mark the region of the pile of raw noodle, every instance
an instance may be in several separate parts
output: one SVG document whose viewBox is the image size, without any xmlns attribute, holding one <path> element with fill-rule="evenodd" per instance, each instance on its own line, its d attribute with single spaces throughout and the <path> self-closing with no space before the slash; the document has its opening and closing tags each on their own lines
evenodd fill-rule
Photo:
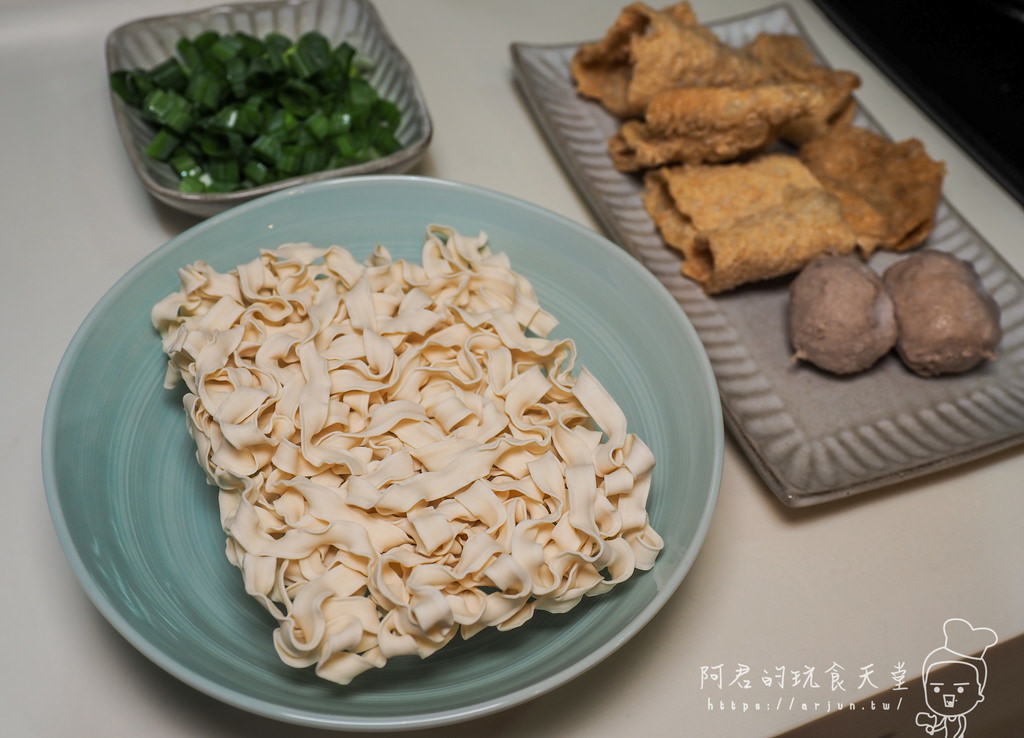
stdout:
<svg viewBox="0 0 1024 738">
<path fill-rule="evenodd" d="M 343 684 L 396 655 L 430 655 L 460 633 L 468 638 L 488 626 L 509 630 L 525 623 L 536 610 L 562 612 L 652 566 L 663 542 L 649 524 L 646 506 L 654 457 L 642 441 L 627 430 L 623 411 L 585 368 L 574 374 L 575 348 L 571 341 L 546 338 L 556 321 L 539 306 L 530 283 L 512 270 L 505 254 L 490 252 L 485 236 L 467 237 L 445 227 L 429 227 L 420 264 L 395 259 L 381 246 L 363 263 L 339 246 L 284 245 L 224 274 L 200 261 L 180 270 L 181 288 L 154 306 L 152 317 L 168 357 L 167 387 L 184 380 L 186 414 L 200 464 L 218 491 L 228 557 L 242 572 L 246 590 L 278 620 L 273 641 L 282 660 L 295 667 L 315 666 L 320 677 Z"/>
</svg>

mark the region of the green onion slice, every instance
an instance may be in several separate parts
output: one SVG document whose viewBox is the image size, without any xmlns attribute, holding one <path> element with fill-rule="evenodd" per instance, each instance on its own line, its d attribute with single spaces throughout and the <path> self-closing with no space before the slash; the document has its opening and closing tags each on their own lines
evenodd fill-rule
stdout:
<svg viewBox="0 0 1024 738">
<path fill-rule="evenodd" d="M 357 163 L 392 153 L 402 148 L 396 134 L 403 118 L 397 104 L 381 98 L 366 77 L 372 68 L 348 41 L 333 46 L 320 31 L 305 32 L 294 41 L 275 31 L 260 38 L 243 32 L 223 33 L 211 30 L 177 41 L 175 55 L 148 69 L 126 69 L 113 72 L 108 79 L 112 92 L 153 126 L 155 135 L 145 149 L 148 156 L 166 163 L 178 175 L 182 192 L 222 192 L 264 184 L 289 177 Z"/>
</svg>

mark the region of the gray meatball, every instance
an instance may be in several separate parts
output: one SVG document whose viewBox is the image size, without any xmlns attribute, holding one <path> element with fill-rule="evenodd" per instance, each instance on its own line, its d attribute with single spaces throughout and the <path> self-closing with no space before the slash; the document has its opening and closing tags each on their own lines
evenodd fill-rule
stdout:
<svg viewBox="0 0 1024 738">
<path fill-rule="evenodd" d="M 947 253 L 929 250 L 918 252 L 891 265 L 884 273 L 884 281 L 893 299 L 900 336 L 896 348 L 900 357 L 911 370 L 923 376 L 965 372 L 987 359 L 992 359 L 1002 336 L 999 305 L 985 290 L 973 266 L 969 263 Z"/>
<path fill-rule="evenodd" d="M 892 302 L 880 277 L 856 257 L 825 256 L 814 260 L 803 269 L 790 285 L 789 321 L 790 337 L 796 358 L 807 361 L 824 370 L 837 374 L 852 374 L 868 369 L 893 348 L 897 339 L 897 326 Z"/>
</svg>

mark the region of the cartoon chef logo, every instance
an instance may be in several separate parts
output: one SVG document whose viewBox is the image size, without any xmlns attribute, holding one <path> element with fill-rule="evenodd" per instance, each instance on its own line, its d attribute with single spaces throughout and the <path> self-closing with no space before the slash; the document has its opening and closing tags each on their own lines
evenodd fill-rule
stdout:
<svg viewBox="0 0 1024 738">
<path fill-rule="evenodd" d="M 951 617 L 943 625 L 945 641 L 943 645 L 929 653 L 923 663 L 923 681 L 927 710 L 916 714 L 916 724 L 924 728 L 927 734 L 951 738 L 965 738 L 967 723 L 966 715 L 983 701 L 988 669 L 984 660 L 985 651 L 997 641 L 996 633 L 988 628 L 975 628 L 966 620 Z"/>
</svg>

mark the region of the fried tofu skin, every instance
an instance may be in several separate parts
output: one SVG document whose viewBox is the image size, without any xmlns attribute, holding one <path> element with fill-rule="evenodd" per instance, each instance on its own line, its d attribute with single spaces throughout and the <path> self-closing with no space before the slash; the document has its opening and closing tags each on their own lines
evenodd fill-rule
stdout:
<svg viewBox="0 0 1024 738">
<path fill-rule="evenodd" d="M 658 93 L 650 102 L 644 120 L 627 120 L 609 142 L 609 149 L 614 166 L 620 171 L 632 172 L 670 164 L 686 163 L 693 164 L 726 162 L 763 149 L 776 142 L 786 126 L 821 109 L 825 103 L 825 97 L 815 86 L 801 83 L 763 84 L 754 88 L 720 87 L 679 88 Z"/>
<path fill-rule="evenodd" d="M 855 235 L 842 216 L 840 204 L 795 157 L 771 154 L 744 163 L 666 167 L 649 171 L 644 178 L 643 202 L 666 243 L 684 253 L 683 274 L 697 282 L 707 294 L 716 294 L 750 283 L 794 273 L 815 258 L 825 254 L 848 254 L 856 248 Z"/>
<path fill-rule="evenodd" d="M 856 104 L 851 94 L 861 85 L 860 76 L 850 71 L 830 68 L 819 64 L 813 52 L 799 36 L 787 34 L 770 34 L 762 33 L 743 48 L 745 52 L 771 69 L 778 79 L 814 86 L 822 96 L 821 103 L 813 110 L 786 123 L 780 132 L 780 137 L 793 144 L 798 145 L 826 134 L 831 128 L 849 124 L 856 112 Z"/>
<path fill-rule="evenodd" d="M 579 46 L 571 61 L 571 73 L 580 96 L 597 101 L 620 122 L 606 144 L 615 170 L 643 177 L 642 202 L 666 244 L 684 254 L 682 271 L 710 295 L 795 272 L 820 255 L 845 255 L 859 249 L 863 257 L 880 248 L 902 252 L 919 246 L 932 231 L 945 173 L 944 165 L 929 158 L 917 138 L 898 143 L 852 123 L 858 110 L 853 94 L 862 82 L 856 72 L 826 67 L 800 35 L 762 32 L 744 45 L 730 45 L 700 23 L 688 1 L 656 10 L 641 1 L 625 6 L 601 40 Z"/>
<path fill-rule="evenodd" d="M 761 34 L 743 48 L 733 48 L 699 23 L 690 4 L 683 2 L 656 11 L 640 1 L 626 6 L 600 41 L 581 45 L 571 60 L 571 72 L 580 95 L 596 100 L 624 122 L 608 143 L 614 166 L 621 171 L 634 172 L 670 164 L 727 162 L 767 148 L 780 139 L 798 145 L 825 134 L 834 125 L 848 124 L 856 109 L 851 93 L 861 82 L 855 73 L 823 67 L 799 35 Z"/>
<path fill-rule="evenodd" d="M 579 93 L 585 97 L 599 101 L 610 113 L 622 118 L 641 117 L 656 93 L 677 87 L 737 85 L 752 86 L 769 80 L 772 74 L 770 69 L 750 56 L 723 43 L 713 32 L 699 24 L 689 3 L 683 2 L 658 10 L 638 1 L 625 7 L 601 40 L 581 45 L 571 61 L 571 72 Z"/>
<path fill-rule="evenodd" d="M 945 165 L 930 158 L 921 142 L 915 138 L 894 142 L 862 127 L 848 126 L 834 129 L 825 136 L 806 143 L 800 149 L 799 157 L 829 191 L 833 192 L 841 201 L 845 218 L 857 234 L 859 248 L 868 256 L 878 248 L 901 252 L 920 246 L 933 228 L 945 173 Z"/>
</svg>

